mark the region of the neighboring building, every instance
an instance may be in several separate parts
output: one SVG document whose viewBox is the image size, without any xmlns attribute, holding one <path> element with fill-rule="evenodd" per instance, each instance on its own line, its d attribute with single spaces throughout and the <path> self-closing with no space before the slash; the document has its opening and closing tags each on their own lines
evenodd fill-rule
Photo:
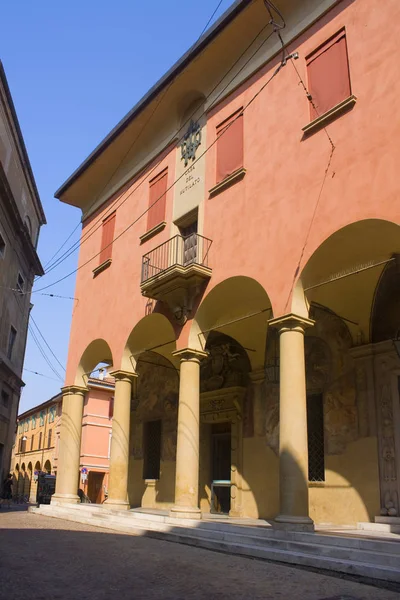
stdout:
<svg viewBox="0 0 400 600">
<path fill-rule="evenodd" d="M 11 463 L 14 479 L 13 494 L 20 497 L 28 496 L 31 502 L 36 502 L 37 477 L 39 472 L 54 473 L 58 450 L 59 429 L 62 410 L 62 395 L 58 394 L 49 400 L 19 415 L 17 419 L 17 428 Z"/>
<path fill-rule="evenodd" d="M 22 385 L 22 373 L 26 343 L 29 314 L 31 309 L 30 294 L 35 275 L 43 275 L 43 270 L 36 251 L 40 228 L 46 221 L 15 110 L 3 67 L 0 61 L 0 394 L 0 482 L 9 468 L 15 425 Z"/>
<path fill-rule="evenodd" d="M 281 66 L 282 50 L 263 0 L 239 0 L 138 103 L 55 194 L 59 199 L 82 210 L 83 227 L 75 296 L 80 299 L 73 313 L 63 410 L 60 451 L 55 502 L 75 501 L 80 461 L 80 435 L 88 373 L 104 362 L 116 378 L 108 506 L 170 509 L 172 515 L 196 518 L 213 509 L 235 516 L 275 519 L 279 526 L 312 528 L 312 522 L 346 524 L 399 514 L 400 474 L 399 358 L 393 341 L 400 331 L 400 184 L 398 179 L 400 115 L 396 36 L 386 35 L 400 18 L 399 0 L 388 0 L 377 10 L 374 0 L 286 2 L 275 0 L 286 20 L 284 54 L 298 52 L 298 59 Z"/>
<path fill-rule="evenodd" d="M 40 471 L 57 475 L 60 428 L 62 420 L 62 395 L 58 394 L 44 403 L 34 407 L 20 415 L 17 420 L 17 432 L 12 457 L 12 470 L 14 477 L 14 485 L 13 494 L 20 497 L 27 496 L 31 502 L 36 502 L 37 476 Z M 83 428 L 80 463 L 80 469 L 86 476 L 81 476 L 80 487 L 93 502 L 103 502 L 107 490 L 112 422 L 114 383 L 112 377 L 101 380 L 91 377 L 88 381 L 88 392 L 85 398 L 85 407 L 82 423 Z"/>
</svg>

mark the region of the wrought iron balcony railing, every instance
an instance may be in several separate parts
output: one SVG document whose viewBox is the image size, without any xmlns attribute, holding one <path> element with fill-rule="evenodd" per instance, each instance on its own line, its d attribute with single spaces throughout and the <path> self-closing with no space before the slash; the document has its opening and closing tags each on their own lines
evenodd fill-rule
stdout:
<svg viewBox="0 0 400 600">
<path fill-rule="evenodd" d="M 142 267 L 141 282 L 142 284 L 170 269 L 175 266 L 184 267 L 189 267 L 192 265 L 199 265 L 204 267 L 208 267 L 209 257 L 209 253 L 212 241 L 196 233 L 193 233 L 186 237 L 179 235 L 175 236 L 144 255 L 142 259 Z"/>
</svg>

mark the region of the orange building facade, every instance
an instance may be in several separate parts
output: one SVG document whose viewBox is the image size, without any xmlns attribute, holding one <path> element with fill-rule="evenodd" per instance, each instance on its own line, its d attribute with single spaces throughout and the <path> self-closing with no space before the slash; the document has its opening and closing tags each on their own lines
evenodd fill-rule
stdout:
<svg viewBox="0 0 400 600">
<path fill-rule="evenodd" d="M 398 515 L 400 486 L 399 356 L 395 344 L 400 329 L 399 302 L 400 205 L 397 166 L 399 161 L 396 41 L 383 33 L 400 15 L 397 0 L 388 0 L 380 10 L 372 0 L 357 0 L 265 3 L 257 0 L 236 2 L 132 110 L 55 194 L 61 201 L 82 209 L 83 225 L 75 296 L 80 299 L 73 314 L 63 405 L 57 487 L 53 502 L 75 502 L 87 376 L 99 364 L 107 364 L 116 381 L 108 501 L 109 507 L 165 508 L 174 516 L 197 518 L 210 511 L 272 519 L 278 527 L 312 528 L 314 523 L 350 523 Z M 72 428 L 64 427 L 66 413 Z"/>
</svg>

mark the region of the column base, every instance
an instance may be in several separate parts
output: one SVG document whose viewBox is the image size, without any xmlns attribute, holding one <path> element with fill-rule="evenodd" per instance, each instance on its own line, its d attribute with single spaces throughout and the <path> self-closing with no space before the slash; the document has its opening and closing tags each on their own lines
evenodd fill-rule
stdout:
<svg viewBox="0 0 400 600">
<path fill-rule="evenodd" d="M 114 499 L 107 499 L 103 504 L 104 506 L 113 510 L 130 510 L 130 504 L 126 501 Z"/>
<path fill-rule="evenodd" d="M 200 520 L 202 519 L 202 514 L 199 508 L 188 507 L 182 506 L 175 506 L 170 509 L 169 516 L 175 518 L 187 519 Z"/>
<path fill-rule="evenodd" d="M 299 516 L 279 515 L 272 523 L 274 529 L 281 530 L 291 531 L 295 531 L 314 532 L 314 523 L 312 519 L 306 516 Z"/>
<path fill-rule="evenodd" d="M 51 504 L 55 505 L 60 504 L 76 504 L 80 503 L 80 499 L 78 495 L 76 494 L 56 494 L 56 493 L 51 496 Z"/>
</svg>

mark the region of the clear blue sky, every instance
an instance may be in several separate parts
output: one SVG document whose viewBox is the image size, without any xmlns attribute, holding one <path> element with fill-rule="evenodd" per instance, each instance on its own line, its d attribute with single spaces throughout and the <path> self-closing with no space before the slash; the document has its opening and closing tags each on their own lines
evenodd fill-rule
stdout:
<svg viewBox="0 0 400 600">
<path fill-rule="evenodd" d="M 39 254 L 44 266 L 80 220 L 80 210 L 62 204 L 52 196 L 55 191 L 114 126 L 164 73 L 196 40 L 219 3 L 215 0 L 187 1 L 182 0 L 142 2 L 131 0 L 70 0 L 66 2 L 20 0 L 3 3 L 1 11 L 2 24 L 0 42 L 0 56 L 4 66 L 48 223 L 42 229 L 39 245 Z M 66 363 L 73 301 L 32 294 L 33 316 L 46 340 L 62 364 Z M 21 399 L 20 412 L 46 400 L 58 392 L 63 382 L 42 377 L 24 371 L 23 378 L 26 383 Z M 33 339 L 29 335 L 24 367 L 56 379 L 38 351 Z M 78 262 L 76 252 L 57 269 L 39 281 L 41 287 L 72 271 Z M 74 296 L 75 275 L 46 291 L 65 296 Z M 224 0 L 215 15 L 214 20 L 228 8 L 233 0 Z M 71 241 L 77 240 L 79 229 Z"/>
</svg>

